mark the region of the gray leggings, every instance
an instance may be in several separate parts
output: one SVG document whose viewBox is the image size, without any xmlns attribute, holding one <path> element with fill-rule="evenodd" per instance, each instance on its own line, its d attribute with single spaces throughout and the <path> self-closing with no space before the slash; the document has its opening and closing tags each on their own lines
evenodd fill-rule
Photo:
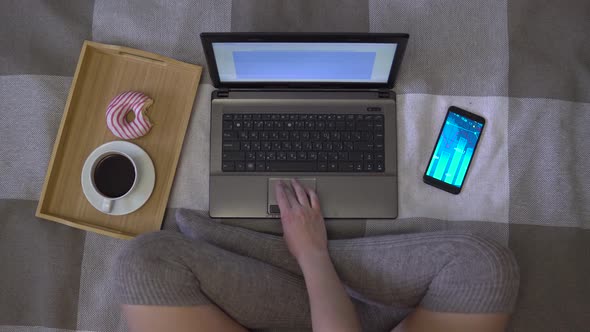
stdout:
<svg viewBox="0 0 590 332">
<path fill-rule="evenodd" d="M 311 328 L 309 304 L 305 284 L 296 261 L 289 253 L 281 237 L 225 225 L 209 219 L 206 215 L 190 210 L 180 210 L 176 217 L 181 232 L 162 231 L 140 236 L 130 242 L 119 258 L 115 281 L 119 289 L 122 303 L 144 305 L 187 306 L 215 304 L 246 328 Z M 432 311 L 468 313 L 508 313 L 514 309 L 519 283 L 518 267 L 512 254 L 508 249 L 488 240 L 466 233 L 435 232 L 385 236 L 329 241 L 329 252 L 336 269 L 355 305 L 365 331 L 389 331 L 418 306 Z"/>
</svg>

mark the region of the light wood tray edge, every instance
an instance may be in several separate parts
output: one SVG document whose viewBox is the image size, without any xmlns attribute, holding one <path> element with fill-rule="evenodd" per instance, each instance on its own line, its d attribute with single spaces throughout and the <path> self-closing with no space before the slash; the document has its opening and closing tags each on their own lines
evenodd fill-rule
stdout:
<svg viewBox="0 0 590 332">
<path fill-rule="evenodd" d="M 146 61 L 159 61 L 164 65 L 168 63 L 183 67 L 187 70 L 194 71 L 198 76 L 190 90 L 193 91 L 192 100 L 195 100 L 197 93 L 197 88 L 199 84 L 202 73 L 202 67 L 198 65 L 189 64 L 153 53 L 121 46 L 104 44 L 85 40 L 81 50 L 73 79 L 70 88 L 62 117 L 46 172 L 42 189 L 35 215 L 36 217 L 70 226 L 76 228 L 122 239 L 129 239 L 135 237 L 136 235 L 94 224 L 88 223 L 78 220 L 73 221 L 61 218 L 57 216 L 48 214 L 43 211 L 45 202 L 45 198 L 53 170 L 54 163 L 60 147 L 60 143 L 67 120 L 71 102 L 74 95 L 79 75 L 87 49 L 91 47 L 102 50 L 108 50 L 119 53 L 123 53 L 142 58 Z M 167 194 L 166 205 L 170 197 L 170 192 L 175 176 L 165 185 Z M 187 112 L 184 129 L 185 135 L 188 127 L 188 120 L 193 112 Z M 178 156 L 184 146 L 184 136 L 183 143 L 178 146 L 175 152 Z M 172 168 L 176 171 L 180 157 L 177 157 Z M 163 220 L 165 209 L 156 217 Z"/>
</svg>

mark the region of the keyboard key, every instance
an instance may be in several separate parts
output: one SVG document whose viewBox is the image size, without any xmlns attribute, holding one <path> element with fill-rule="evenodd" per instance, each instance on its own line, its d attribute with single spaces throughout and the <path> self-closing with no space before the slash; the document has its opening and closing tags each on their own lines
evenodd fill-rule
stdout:
<svg viewBox="0 0 590 332">
<path fill-rule="evenodd" d="M 258 140 L 258 132 L 256 131 L 251 131 L 250 130 L 249 135 L 250 140 Z"/>
<path fill-rule="evenodd" d="M 361 139 L 361 133 L 357 131 L 351 133 L 351 137 L 352 141 L 360 141 Z"/>
<path fill-rule="evenodd" d="M 290 134 L 290 138 L 292 141 L 296 141 L 300 139 L 300 133 L 296 131 L 292 131 Z"/>
<path fill-rule="evenodd" d="M 256 171 L 265 171 L 266 166 L 265 162 L 259 161 L 257 161 L 256 164 Z"/>
<path fill-rule="evenodd" d="M 248 140 L 249 136 L 247 131 L 239 131 L 238 134 L 238 139 L 241 140 Z"/>
<path fill-rule="evenodd" d="M 367 161 L 373 161 L 374 159 L 374 155 L 371 153 L 364 153 L 364 160 Z"/>
<path fill-rule="evenodd" d="M 342 142 L 335 142 L 331 143 L 333 144 L 333 150 L 337 151 L 341 151 L 343 150 L 343 146 Z"/>
<path fill-rule="evenodd" d="M 252 129 L 253 125 L 252 121 L 245 121 L 243 122 L 244 126 L 244 129 L 248 129 L 248 130 Z"/>
<path fill-rule="evenodd" d="M 339 130 L 344 130 L 346 127 L 346 125 L 344 121 L 336 121 L 335 126 L 336 129 Z"/>
<path fill-rule="evenodd" d="M 300 133 L 300 136 L 301 140 L 305 141 L 309 141 L 310 139 L 310 132 L 306 131 L 304 131 Z"/>
<path fill-rule="evenodd" d="M 243 120 L 252 120 L 252 114 L 244 114 L 243 116 Z"/>
<path fill-rule="evenodd" d="M 354 171 L 357 172 L 362 172 L 363 170 L 363 163 L 361 162 L 355 162 L 354 165 Z"/>
<path fill-rule="evenodd" d="M 355 122 L 353 121 L 346 121 L 346 129 L 349 130 L 354 130 L 355 128 Z"/>
<path fill-rule="evenodd" d="M 251 142 L 251 151 L 259 151 L 261 147 L 260 144 L 260 142 L 256 141 L 255 142 Z"/>
<path fill-rule="evenodd" d="M 384 149 L 384 144 L 382 143 L 376 143 L 374 146 L 374 150 L 377 151 L 383 151 Z"/>
<path fill-rule="evenodd" d="M 253 114 L 252 116 L 252 120 L 261 120 L 261 114 Z"/>
<path fill-rule="evenodd" d="M 222 171 L 234 171 L 234 162 L 228 161 L 223 161 L 222 164 Z"/>
<path fill-rule="evenodd" d="M 351 162 L 341 162 L 337 165 L 339 165 L 339 171 L 346 172 L 353 172 L 354 170 L 354 164 Z"/>
<path fill-rule="evenodd" d="M 236 162 L 235 165 L 235 171 L 245 171 L 245 162 Z"/>
<path fill-rule="evenodd" d="M 366 132 L 361 132 L 361 140 L 366 141 L 373 141 L 373 133 L 368 131 L 364 131 Z"/>
<path fill-rule="evenodd" d="M 315 128 L 315 123 L 310 121 L 306 121 L 304 125 L 304 128 L 310 130 L 314 130 Z"/>
<path fill-rule="evenodd" d="M 305 152 L 298 152 L 297 155 L 297 160 L 306 160 L 307 158 L 307 153 Z"/>
<path fill-rule="evenodd" d="M 319 162 L 318 165 L 318 171 L 322 172 L 326 172 L 327 170 L 327 163 L 325 162 Z"/>
<path fill-rule="evenodd" d="M 333 149 L 333 144 L 330 142 L 324 142 L 323 145 L 323 150 L 326 151 L 332 151 Z"/>
<path fill-rule="evenodd" d="M 328 156 L 326 152 L 319 152 L 317 153 L 318 159 L 321 162 L 327 161 L 328 160 Z"/>
<path fill-rule="evenodd" d="M 240 149 L 240 142 L 234 141 L 236 142 L 223 142 L 222 145 L 222 150 L 225 151 L 239 151 Z"/>
<path fill-rule="evenodd" d="M 252 152 L 247 152 L 246 155 L 246 160 L 252 161 L 250 160 L 256 160 L 256 153 Z"/>
<path fill-rule="evenodd" d="M 273 141 L 275 142 L 272 142 L 272 150 L 275 151 L 281 151 L 282 147 L 282 146 L 281 142 L 277 141 Z"/>
<path fill-rule="evenodd" d="M 282 132 L 279 132 L 279 139 L 282 140 L 289 140 L 289 132 L 284 131 L 280 131 Z"/>
<path fill-rule="evenodd" d="M 347 131 L 343 132 L 341 132 L 341 139 L 345 141 L 349 141 L 351 138 L 351 133 Z"/>
<path fill-rule="evenodd" d="M 237 133 L 232 131 L 224 131 L 223 134 L 223 140 L 236 140 L 237 138 Z"/>
<path fill-rule="evenodd" d="M 232 130 L 233 128 L 233 122 L 231 121 L 223 121 L 223 129 L 226 130 Z"/>
<path fill-rule="evenodd" d="M 266 152 L 264 152 L 260 151 L 262 152 L 257 152 L 256 155 L 256 160 L 265 160 L 266 158 Z"/>
<path fill-rule="evenodd" d="M 266 120 L 264 121 L 271 120 L 271 114 L 261 114 L 261 120 Z"/>
<path fill-rule="evenodd" d="M 374 140 L 377 142 L 383 142 L 384 140 L 384 134 L 382 133 L 375 133 L 374 136 Z"/>
<path fill-rule="evenodd" d="M 294 142 L 293 145 L 293 150 L 300 151 L 302 148 L 301 142 Z"/>
<path fill-rule="evenodd" d="M 289 116 L 289 120 L 298 120 L 299 118 L 297 114 L 290 114 Z"/>
<path fill-rule="evenodd" d="M 269 132 L 264 131 L 259 133 L 259 139 L 262 140 L 269 140 Z"/>
<path fill-rule="evenodd" d="M 377 161 L 375 164 L 375 170 L 378 172 L 383 172 L 384 170 L 384 163 L 381 161 Z"/>
<path fill-rule="evenodd" d="M 287 121 L 286 123 L 285 121 L 284 127 L 283 125 L 284 129 L 288 130 L 292 130 L 296 127 L 295 126 L 293 121 Z"/>
<path fill-rule="evenodd" d="M 375 154 L 375 160 L 380 161 L 384 160 L 384 153 L 382 152 L 378 152 L 376 153 Z"/>
<path fill-rule="evenodd" d="M 334 172 L 338 171 L 338 163 L 336 162 L 329 162 L 328 165 L 328 171 L 330 172 Z"/>
<path fill-rule="evenodd" d="M 323 146 L 321 142 L 314 142 L 312 143 L 313 149 L 313 150 L 320 151 L 322 150 L 322 146 Z"/>
<path fill-rule="evenodd" d="M 342 114 L 338 114 L 335 119 L 338 121 L 341 121 L 345 119 L 345 116 Z"/>
<path fill-rule="evenodd" d="M 331 130 L 337 129 L 336 128 L 336 122 L 334 121 L 330 121 L 326 122 L 326 129 Z"/>
<path fill-rule="evenodd" d="M 243 128 L 243 124 L 242 121 L 234 121 L 233 123 L 233 127 L 234 129 L 239 130 Z"/>
<path fill-rule="evenodd" d="M 287 160 L 287 153 L 283 151 L 277 153 L 277 160 L 283 161 Z"/>
<path fill-rule="evenodd" d="M 280 114 L 279 119 L 283 121 L 284 121 L 289 119 L 289 115 L 285 114 Z"/>
<path fill-rule="evenodd" d="M 282 129 L 283 127 L 283 122 L 279 121 L 274 121 L 274 125 L 273 123 L 274 129 Z"/>
<path fill-rule="evenodd" d="M 270 151 L 272 148 L 271 142 L 267 141 L 263 141 L 265 142 L 261 142 L 261 149 L 265 151 Z"/>
<path fill-rule="evenodd" d="M 317 152 L 308 152 L 308 160 L 317 160 L 318 158 Z"/>
<path fill-rule="evenodd" d="M 269 139 L 272 140 L 279 140 L 279 133 L 275 131 L 271 131 L 273 132 L 269 132 Z"/>
<path fill-rule="evenodd" d="M 233 115 L 231 114 L 223 114 L 223 120 L 233 120 Z"/>
<path fill-rule="evenodd" d="M 316 129 L 319 130 L 324 130 L 326 127 L 326 123 L 324 121 L 320 121 L 316 123 Z"/>
<path fill-rule="evenodd" d="M 257 130 L 263 130 L 264 128 L 264 121 L 254 121 L 253 124 L 253 128 Z"/>
<path fill-rule="evenodd" d="M 267 130 L 272 130 L 274 127 L 274 122 L 272 121 L 264 121 L 264 128 Z"/>
<path fill-rule="evenodd" d="M 348 159 L 348 152 L 339 152 L 338 155 L 338 160 L 343 161 L 347 161 Z"/>
<path fill-rule="evenodd" d="M 292 143 L 290 142 L 282 142 L 282 149 L 283 151 L 287 151 L 292 150 Z"/>
<path fill-rule="evenodd" d="M 317 119 L 322 121 L 326 120 L 326 116 L 327 117 L 325 114 L 319 114 L 317 117 Z"/>
<path fill-rule="evenodd" d="M 304 129 L 305 128 L 304 125 L 305 124 L 304 121 L 295 121 L 295 129 L 300 130 Z"/>
<path fill-rule="evenodd" d="M 307 151 L 311 151 L 312 149 L 312 143 L 310 142 L 302 142 L 302 150 Z"/>
<path fill-rule="evenodd" d="M 329 153 L 328 154 L 328 160 L 331 161 L 337 161 L 339 160 L 338 155 L 339 154 L 335 152 L 331 152 Z"/>
<path fill-rule="evenodd" d="M 331 132 L 331 140 L 334 141 L 339 141 L 341 136 L 340 132 Z"/>
<path fill-rule="evenodd" d="M 361 161 L 363 160 L 362 156 L 362 152 L 349 152 L 348 154 L 350 162 L 351 161 Z"/>
<path fill-rule="evenodd" d="M 243 119 L 243 115 L 241 114 L 234 114 L 233 117 L 234 120 L 241 120 Z"/>
<path fill-rule="evenodd" d="M 361 142 L 355 142 L 354 145 L 354 150 L 359 151 L 372 151 L 374 146 L 373 143 Z"/>
<path fill-rule="evenodd" d="M 246 165 L 246 171 L 255 171 L 256 169 L 256 163 L 254 162 L 247 162 Z"/>
<path fill-rule="evenodd" d="M 310 139 L 313 141 L 319 141 L 320 139 L 320 132 L 314 131 L 316 132 L 311 132 L 310 135 Z"/>
<path fill-rule="evenodd" d="M 250 142 L 242 142 L 241 145 L 241 151 L 250 151 Z"/>
<path fill-rule="evenodd" d="M 359 131 L 364 131 L 371 130 L 373 129 L 373 125 L 372 121 L 357 121 L 356 124 L 355 129 Z"/>
<path fill-rule="evenodd" d="M 266 160 L 268 161 L 272 161 L 276 160 L 276 152 L 267 152 L 266 155 Z"/>
<path fill-rule="evenodd" d="M 280 115 L 278 114 L 272 114 L 271 116 L 271 120 L 275 121 L 280 119 Z"/>
<path fill-rule="evenodd" d="M 374 163 L 372 162 L 365 162 L 364 166 L 364 170 L 367 171 L 371 172 L 374 171 Z"/>
<path fill-rule="evenodd" d="M 290 151 L 291 152 L 287 152 L 287 158 L 290 162 L 291 161 L 297 160 L 297 156 L 296 152 Z"/>
<path fill-rule="evenodd" d="M 316 171 L 318 167 L 316 162 L 304 161 L 285 161 L 287 162 L 279 161 L 275 161 L 270 163 L 269 161 L 270 171 L 275 172 L 307 172 Z"/>
<path fill-rule="evenodd" d="M 354 144 L 352 142 L 348 141 L 344 142 L 343 143 L 343 150 L 348 151 L 353 151 L 354 149 Z"/>
</svg>

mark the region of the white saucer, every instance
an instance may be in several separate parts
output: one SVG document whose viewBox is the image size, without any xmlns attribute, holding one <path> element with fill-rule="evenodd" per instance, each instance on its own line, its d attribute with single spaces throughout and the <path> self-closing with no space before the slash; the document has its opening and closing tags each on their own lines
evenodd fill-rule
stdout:
<svg viewBox="0 0 590 332">
<path fill-rule="evenodd" d="M 115 215 L 124 215 L 135 211 L 145 204 L 152 192 L 155 184 L 155 170 L 152 161 L 147 153 L 138 146 L 132 143 L 124 141 L 113 141 L 104 144 L 95 149 L 89 156 L 84 164 L 81 175 L 81 180 L 83 191 L 88 201 L 98 210 L 104 213 L 101 209 L 103 202 L 103 197 L 96 190 L 92 184 L 91 173 L 92 166 L 98 157 L 107 152 L 123 152 L 132 158 L 137 168 L 137 183 L 129 194 L 119 199 L 115 199 L 112 203 L 112 211 L 106 214 Z"/>
</svg>

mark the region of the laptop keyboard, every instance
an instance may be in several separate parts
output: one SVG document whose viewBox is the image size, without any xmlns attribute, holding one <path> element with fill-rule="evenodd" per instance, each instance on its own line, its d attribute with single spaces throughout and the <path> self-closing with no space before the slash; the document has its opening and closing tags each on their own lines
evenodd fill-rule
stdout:
<svg viewBox="0 0 590 332">
<path fill-rule="evenodd" d="M 223 114 L 222 161 L 222 172 L 384 172 L 384 124 L 383 115 L 351 114 L 268 114 Z"/>
</svg>

